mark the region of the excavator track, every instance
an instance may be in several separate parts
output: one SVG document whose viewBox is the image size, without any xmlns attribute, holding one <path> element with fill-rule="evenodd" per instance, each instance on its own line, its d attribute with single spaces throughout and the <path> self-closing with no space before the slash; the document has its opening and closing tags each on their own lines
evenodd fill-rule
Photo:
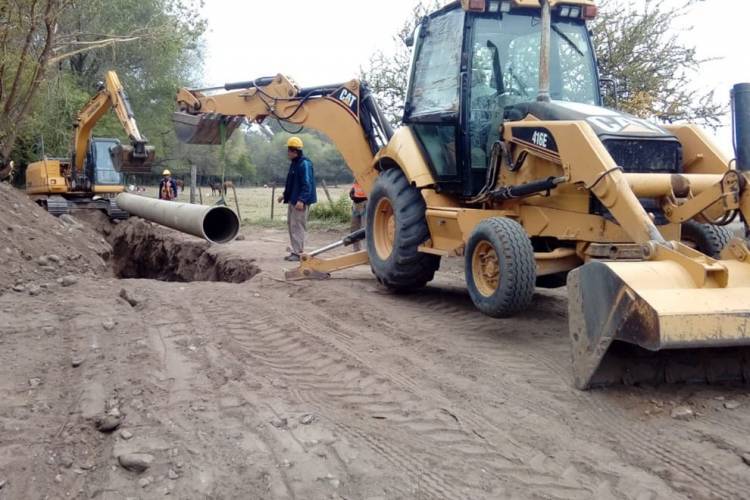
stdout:
<svg viewBox="0 0 750 500">
<path fill-rule="evenodd" d="M 45 203 L 47 211 L 52 215 L 58 217 L 64 214 L 69 214 L 71 210 L 70 202 L 64 198 L 60 196 L 51 196 L 46 199 L 46 203 Z"/>
<path fill-rule="evenodd" d="M 107 211 L 109 218 L 113 220 L 124 220 L 129 218 L 129 213 L 118 206 L 114 197 L 109 200 L 109 205 Z"/>
</svg>

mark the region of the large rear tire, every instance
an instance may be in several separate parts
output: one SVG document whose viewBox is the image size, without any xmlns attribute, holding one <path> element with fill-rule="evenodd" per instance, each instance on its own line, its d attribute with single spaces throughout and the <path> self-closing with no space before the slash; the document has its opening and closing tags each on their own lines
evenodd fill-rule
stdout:
<svg viewBox="0 0 750 500">
<path fill-rule="evenodd" d="M 735 236 L 730 230 L 725 227 L 700 223 L 692 220 L 685 222 L 682 226 L 682 232 L 681 239 L 701 252 L 710 257 L 718 259 L 722 250 Z"/>
<path fill-rule="evenodd" d="M 402 171 L 398 169 L 388 169 L 380 175 L 371 192 L 368 201 L 366 230 L 368 255 L 373 272 L 380 283 L 393 290 L 407 290 L 421 287 L 432 280 L 440 262 L 440 257 L 418 251 L 418 247 L 429 238 L 429 231 L 426 221 L 426 205 L 418 189 L 410 185 Z"/>
<path fill-rule="evenodd" d="M 515 221 L 507 218 L 497 217 L 484 220 L 476 226 L 467 243 L 465 254 L 465 277 L 470 296 L 476 307 L 483 313 L 493 317 L 507 317 L 527 308 L 533 297 L 536 278 L 536 264 L 530 239 L 521 225 Z"/>
</svg>

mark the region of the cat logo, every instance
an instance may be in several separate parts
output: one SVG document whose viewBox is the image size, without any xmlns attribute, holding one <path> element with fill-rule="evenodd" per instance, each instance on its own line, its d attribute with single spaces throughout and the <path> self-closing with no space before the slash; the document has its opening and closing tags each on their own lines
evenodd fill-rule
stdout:
<svg viewBox="0 0 750 500">
<path fill-rule="evenodd" d="M 646 120 L 632 117 L 622 116 L 590 116 L 585 119 L 592 124 L 609 133 L 633 133 L 666 135 L 665 131 L 656 125 Z"/>
<path fill-rule="evenodd" d="M 358 99 L 357 95 L 351 92 L 345 88 L 342 88 L 333 96 L 340 101 L 348 107 L 353 113 L 357 114 L 357 103 Z"/>
</svg>

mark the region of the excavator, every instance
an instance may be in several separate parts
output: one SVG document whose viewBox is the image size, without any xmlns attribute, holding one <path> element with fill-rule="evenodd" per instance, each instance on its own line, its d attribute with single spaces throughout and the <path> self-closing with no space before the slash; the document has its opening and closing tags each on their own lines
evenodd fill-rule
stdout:
<svg viewBox="0 0 750 500">
<path fill-rule="evenodd" d="M 115 71 L 107 71 L 104 82 L 99 83 L 97 92 L 78 113 L 74 126 L 73 154 L 71 158 L 44 158 L 29 165 L 26 172 L 26 191 L 32 199 L 56 216 L 80 209 L 96 209 L 104 211 L 113 219 L 127 218 L 128 214 L 117 206 L 114 198 L 124 190 L 123 174 L 149 174 L 155 155 L 154 149 L 139 130 L 127 95 Z M 93 138 L 92 133 L 95 125 L 112 108 L 130 140 L 130 145 L 124 145 L 116 138 Z"/>
<path fill-rule="evenodd" d="M 467 292 L 480 312 L 502 319 L 529 308 L 536 288 L 567 285 L 573 385 L 581 389 L 619 384 L 750 381 L 750 250 L 744 237 L 737 237 L 725 227 L 739 216 L 747 234 L 750 206 L 750 84 L 738 84 L 733 91 L 737 159 L 728 158 L 693 124 L 663 125 L 603 107 L 599 73 L 587 23 L 598 14 L 594 0 L 460 0 L 423 17 L 413 36 L 413 53 L 402 126 L 393 131 L 364 83 L 357 81 L 304 89 L 283 74 L 209 89 L 179 89 L 174 120 L 179 139 L 189 143 L 214 144 L 236 128 L 238 121 L 274 119 L 323 132 L 333 141 L 369 198 L 364 234 L 351 234 L 344 243 L 366 238 L 366 250 L 327 259 L 303 254 L 297 276 L 318 277 L 339 269 L 369 264 L 378 282 L 392 290 L 417 289 L 432 280 L 442 258 L 463 257 Z"/>
</svg>

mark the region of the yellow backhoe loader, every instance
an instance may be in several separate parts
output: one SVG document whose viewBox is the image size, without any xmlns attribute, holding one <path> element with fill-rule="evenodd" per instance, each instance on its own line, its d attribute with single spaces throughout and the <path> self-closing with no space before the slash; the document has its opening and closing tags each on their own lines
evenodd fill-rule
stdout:
<svg viewBox="0 0 750 500">
<path fill-rule="evenodd" d="M 750 380 L 750 252 L 744 238 L 735 239 L 724 226 L 739 214 L 744 222 L 750 215 L 750 148 L 740 146 L 736 164 L 719 151 L 697 127 L 687 124 L 664 126 L 601 107 L 600 80 L 586 21 L 596 16 L 597 8 L 592 0 L 467 0 L 455 2 L 427 16 L 417 27 L 403 125 L 393 132 L 364 84 L 358 82 L 304 89 L 282 75 L 208 89 L 178 91 L 175 120 L 179 137 L 186 142 L 215 143 L 242 119 L 261 121 L 268 118 L 319 130 L 334 141 L 357 180 L 369 194 L 365 231 L 367 250 L 329 259 L 304 255 L 298 273 L 310 277 L 368 262 L 378 281 L 393 290 L 420 288 L 432 279 L 442 257 L 463 256 L 467 289 L 478 310 L 494 317 L 507 317 L 530 306 L 536 286 L 569 286 L 569 330 L 572 343 L 574 384 L 581 389 L 615 383 Z M 750 84 L 735 87 L 738 144 L 750 144 Z"/>
<path fill-rule="evenodd" d="M 126 93 L 114 71 L 108 71 L 104 82 L 99 85 L 98 91 L 79 112 L 76 119 L 72 158 L 56 159 L 46 157 L 29 165 L 26 172 L 26 191 L 36 202 L 45 207 L 52 215 L 60 215 L 78 209 L 102 209 L 112 218 L 127 218 L 128 214 L 117 207 L 114 197 L 124 190 L 122 173 L 149 173 L 154 159 L 154 150 L 140 133 Z M 131 145 L 124 145 L 116 138 L 92 138 L 93 127 L 109 109 L 114 110 L 119 121 L 130 140 Z"/>
</svg>

